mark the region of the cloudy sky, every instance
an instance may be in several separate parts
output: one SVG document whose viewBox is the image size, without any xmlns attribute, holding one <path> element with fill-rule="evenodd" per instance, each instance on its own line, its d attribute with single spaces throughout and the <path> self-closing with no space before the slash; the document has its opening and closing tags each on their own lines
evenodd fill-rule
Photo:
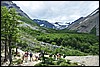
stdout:
<svg viewBox="0 0 100 67">
<path fill-rule="evenodd" d="M 28 16 L 32 19 L 37 19 L 46 20 L 52 23 L 57 22 L 62 22 L 62 24 L 65 24 L 67 22 L 72 22 L 83 16 L 84 17 L 86 16 L 99 7 L 99 1 L 12 1 L 15 3 L 26 13 L 27 13 Z"/>
</svg>

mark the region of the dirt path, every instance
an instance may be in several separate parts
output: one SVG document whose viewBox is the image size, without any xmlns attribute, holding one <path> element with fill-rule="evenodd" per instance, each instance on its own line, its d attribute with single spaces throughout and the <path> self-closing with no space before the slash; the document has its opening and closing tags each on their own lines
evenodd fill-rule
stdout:
<svg viewBox="0 0 100 67">
<path fill-rule="evenodd" d="M 38 63 L 41 62 L 40 60 L 36 61 L 31 61 L 30 63 L 30 56 L 28 54 L 28 60 L 27 61 L 29 62 L 25 62 L 25 59 L 24 62 L 22 64 L 14 65 L 15 66 L 33 66 Z M 21 59 L 23 55 L 25 52 L 19 49 L 18 50 L 19 54 L 20 52 L 20 57 L 18 57 L 16 56 L 17 59 Z M 9 64 L 9 59 L 8 61 L 2 64 L 2 66 L 8 66 Z M 38 56 L 40 54 L 38 53 L 34 53 L 32 54 Z M 16 60 L 13 58 L 16 58 L 12 56 L 13 60 Z M 2 53 L 2 56 L 4 56 L 4 53 Z M 15 51 L 16 51 L 15 47 L 14 50 Z"/>
<path fill-rule="evenodd" d="M 85 65 L 86 66 L 99 66 L 99 56 L 66 56 L 65 59 L 68 59 L 72 61 L 70 62 L 78 62 Z"/>
<path fill-rule="evenodd" d="M 20 64 L 20 66 L 33 66 L 38 63 L 42 61 L 39 60 L 35 61 L 30 61 L 30 57 L 28 55 L 28 61 L 26 63 L 24 60 L 23 64 Z M 38 56 L 40 54 L 38 53 L 34 53 L 32 54 Z"/>
<path fill-rule="evenodd" d="M 30 63 L 30 56 L 28 54 L 28 59 L 26 63 L 25 60 L 24 60 L 22 64 L 19 65 L 21 66 L 33 66 L 38 63 L 42 61 L 38 60 L 39 61 L 31 61 Z M 25 52 L 19 49 L 18 48 L 18 52 L 20 52 L 21 58 L 22 56 Z M 38 53 L 32 53 L 33 55 L 34 57 L 34 55 L 38 56 L 40 54 Z"/>
<path fill-rule="evenodd" d="M 38 61 L 34 61 L 30 62 L 30 61 L 26 63 L 20 64 L 20 66 L 33 66 L 38 63 L 42 61 L 39 60 Z"/>
<path fill-rule="evenodd" d="M 66 56 L 65 59 L 68 60 L 68 59 L 72 61 L 70 62 L 77 62 L 86 66 L 99 66 L 99 56 Z M 32 62 L 28 61 L 28 63 L 24 63 L 20 65 L 22 66 L 33 66 L 38 63 L 42 61 L 37 60 L 39 61 L 36 61 Z"/>
<path fill-rule="evenodd" d="M 70 62 L 77 62 L 86 66 L 99 66 L 99 56 L 66 56 L 65 59 L 68 60 L 68 59 L 72 61 Z M 25 63 L 18 65 L 14 65 L 17 66 L 33 66 L 38 63 L 42 61 L 39 60 L 37 61 L 30 61 L 32 62 L 29 61 L 30 57 L 28 57 L 28 62 L 27 63 L 23 62 Z M 18 52 L 22 53 L 20 54 L 21 56 L 23 55 L 21 54 L 25 52 L 21 50 L 19 49 L 18 48 Z M 7 62 L 2 65 L 3 66 L 8 66 L 9 62 Z M 33 55 L 38 55 L 38 53 L 33 53 Z"/>
</svg>

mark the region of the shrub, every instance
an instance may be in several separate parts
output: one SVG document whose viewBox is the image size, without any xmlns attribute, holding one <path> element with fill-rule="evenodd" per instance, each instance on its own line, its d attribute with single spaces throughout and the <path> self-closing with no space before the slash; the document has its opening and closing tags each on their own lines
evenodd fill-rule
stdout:
<svg viewBox="0 0 100 67">
<path fill-rule="evenodd" d="M 20 54 L 17 54 L 18 57 L 20 57 Z"/>
<path fill-rule="evenodd" d="M 70 61 L 72 60 L 67 60 L 67 63 L 70 64 L 72 63 Z"/>
<path fill-rule="evenodd" d="M 58 65 L 63 66 L 69 66 L 69 64 L 65 62 L 62 62 Z"/>
<path fill-rule="evenodd" d="M 22 62 L 21 58 L 20 60 L 19 58 L 17 61 L 17 64 L 21 64 Z"/>
<path fill-rule="evenodd" d="M 22 62 L 22 60 L 20 59 L 15 60 L 17 61 L 12 61 L 12 64 L 21 64 Z"/>
</svg>

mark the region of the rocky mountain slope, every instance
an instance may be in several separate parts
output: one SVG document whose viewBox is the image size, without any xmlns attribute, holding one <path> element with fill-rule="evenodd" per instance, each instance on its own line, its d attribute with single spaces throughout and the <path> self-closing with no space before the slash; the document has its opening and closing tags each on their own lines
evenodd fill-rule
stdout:
<svg viewBox="0 0 100 67">
<path fill-rule="evenodd" d="M 54 30 L 55 26 L 49 22 L 45 20 L 34 19 L 32 20 L 41 26 L 49 28 L 53 28 Z"/>
<path fill-rule="evenodd" d="M 19 14 L 20 15 L 30 19 L 28 15 L 20 9 L 20 7 L 16 5 L 16 4 L 11 1 L 1 1 L 1 6 L 6 6 L 8 8 L 16 8 L 16 10 Z"/>
<path fill-rule="evenodd" d="M 77 32 L 90 33 L 93 28 L 96 28 L 96 35 L 99 36 L 99 8 L 97 8 L 97 9 L 87 16 L 86 17 L 82 17 L 75 21 L 70 25 L 68 27 L 69 30 L 76 30 Z"/>
<path fill-rule="evenodd" d="M 32 20 L 41 26 L 46 28 L 50 28 L 59 30 L 67 28 L 67 25 L 63 25 L 59 24 L 61 22 L 58 22 L 52 23 L 46 20 L 34 19 Z"/>
</svg>

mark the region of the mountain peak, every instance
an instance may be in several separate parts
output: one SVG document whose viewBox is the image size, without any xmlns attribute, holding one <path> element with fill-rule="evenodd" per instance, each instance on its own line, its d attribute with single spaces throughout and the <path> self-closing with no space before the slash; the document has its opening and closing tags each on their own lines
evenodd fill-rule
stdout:
<svg viewBox="0 0 100 67">
<path fill-rule="evenodd" d="M 71 30 L 76 30 L 77 32 L 90 33 L 93 28 L 95 27 L 96 29 L 96 35 L 99 36 L 99 8 L 97 8 L 97 9 L 92 12 L 92 13 L 85 17 L 82 17 L 73 22 L 72 24 L 68 26 L 68 29 Z"/>
<path fill-rule="evenodd" d="M 6 6 L 8 8 L 16 8 L 16 10 L 18 13 L 20 15 L 30 19 L 30 17 L 20 9 L 20 7 L 16 5 L 16 4 L 11 1 L 1 1 L 1 6 Z"/>
</svg>

